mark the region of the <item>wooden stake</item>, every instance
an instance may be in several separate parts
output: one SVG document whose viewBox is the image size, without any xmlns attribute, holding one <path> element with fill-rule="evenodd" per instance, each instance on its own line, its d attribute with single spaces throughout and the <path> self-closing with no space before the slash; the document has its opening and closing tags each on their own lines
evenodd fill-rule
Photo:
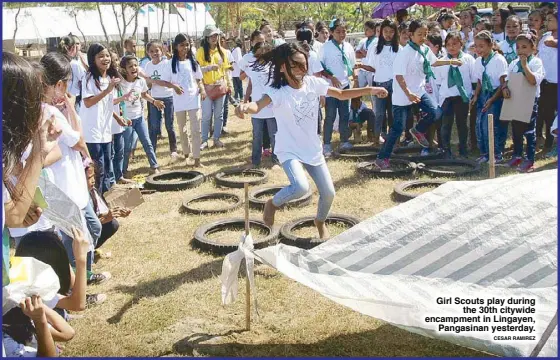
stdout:
<svg viewBox="0 0 560 360">
<path fill-rule="evenodd" d="M 246 294 L 245 298 L 246 304 L 246 316 L 245 318 L 246 322 L 245 327 L 248 332 L 250 330 L 251 318 L 251 292 L 249 278 L 249 270 L 246 265 Z M 244 184 L 245 200 L 245 233 L 247 237 L 250 231 L 249 210 L 249 187 L 247 183 Z"/>
<path fill-rule="evenodd" d="M 495 166 L 494 137 L 494 115 L 489 113 L 488 118 L 488 127 L 489 149 L 489 178 L 491 179 L 495 178 Z"/>
</svg>

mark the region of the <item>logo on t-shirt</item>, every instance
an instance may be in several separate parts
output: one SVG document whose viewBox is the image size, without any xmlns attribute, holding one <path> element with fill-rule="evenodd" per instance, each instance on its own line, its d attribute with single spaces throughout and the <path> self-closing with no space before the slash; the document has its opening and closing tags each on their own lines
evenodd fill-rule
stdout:
<svg viewBox="0 0 560 360">
<path fill-rule="evenodd" d="M 305 97 L 294 97 L 294 113 L 293 111 L 295 121 L 298 126 L 303 126 L 305 121 L 312 119 L 316 109 L 318 109 L 319 103 L 317 94 L 313 93 L 307 93 Z"/>
<path fill-rule="evenodd" d="M 161 76 L 157 70 L 155 70 L 152 75 L 151 78 L 151 79 L 156 80 L 160 80 L 161 78 Z"/>
</svg>

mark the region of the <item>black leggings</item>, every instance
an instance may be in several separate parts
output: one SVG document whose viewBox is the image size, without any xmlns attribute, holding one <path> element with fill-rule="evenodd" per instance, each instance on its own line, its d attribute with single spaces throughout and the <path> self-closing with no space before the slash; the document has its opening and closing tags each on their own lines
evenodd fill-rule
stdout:
<svg viewBox="0 0 560 360">
<path fill-rule="evenodd" d="M 102 224 L 102 230 L 101 235 L 96 244 L 95 249 L 97 249 L 101 247 L 104 243 L 116 233 L 119 228 L 119 224 L 117 220 L 113 219 L 112 221 L 104 224 Z"/>
<path fill-rule="evenodd" d="M 551 127 L 554 121 L 555 115 L 558 105 L 557 91 L 558 87 L 558 83 L 551 83 L 544 80 L 543 81 L 540 86 L 541 91 L 538 106 L 538 114 L 536 124 L 536 133 L 537 137 L 543 137 L 542 131 L 544 126 L 545 132 L 545 149 L 550 150 L 552 147 L 554 137 L 551 133 Z"/>
</svg>

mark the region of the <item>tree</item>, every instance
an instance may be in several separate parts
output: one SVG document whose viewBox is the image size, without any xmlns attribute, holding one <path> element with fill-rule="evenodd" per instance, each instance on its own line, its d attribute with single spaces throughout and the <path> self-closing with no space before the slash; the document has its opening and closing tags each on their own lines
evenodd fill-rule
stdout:
<svg viewBox="0 0 560 360">
<path fill-rule="evenodd" d="M 139 10 L 142 5 L 141 3 L 121 3 L 117 5 L 115 3 L 111 4 L 118 30 L 120 39 L 120 50 L 118 51 L 123 51 L 124 47 L 124 42 L 127 36 L 127 28 L 135 18 L 135 28 L 132 34 L 135 34 L 137 29 L 137 19 Z M 127 18 L 127 9 L 131 8 L 132 12 L 128 11 L 129 15 Z M 120 19 L 122 19 L 122 25 L 121 27 Z M 119 14 L 118 8 L 120 11 L 120 17 Z M 118 54 L 122 56 L 124 54 Z"/>
<path fill-rule="evenodd" d="M 100 4 L 99 2 L 96 2 L 96 8 L 97 8 L 100 20 L 100 23 L 106 39 L 107 44 L 110 44 L 110 40 L 105 27 L 103 20 L 103 18 L 101 13 Z"/>
</svg>

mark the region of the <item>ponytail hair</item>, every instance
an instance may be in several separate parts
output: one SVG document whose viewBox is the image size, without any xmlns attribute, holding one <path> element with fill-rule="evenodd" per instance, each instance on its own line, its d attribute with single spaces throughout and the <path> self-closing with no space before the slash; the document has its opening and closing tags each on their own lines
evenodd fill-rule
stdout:
<svg viewBox="0 0 560 360">
<path fill-rule="evenodd" d="M 268 70 L 269 74 L 267 84 L 272 81 L 270 86 L 277 89 L 287 85 L 288 83 L 286 76 L 281 70 L 283 65 L 284 66 L 289 77 L 292 77 L 291 66 L 290 61 L 291 57 L 298 53 L 304 54 L 306 61 L 306 69 L 301 69 L 307 71 L 308 65 L 308 54 L 299 43 L 285 43 L 274 48 L 270 51 L 262 55 L 259 62 L 255 62 L 252 67 L 255 71 L 262 72 Z M 269 65 L 271 65 L 269 69 L 267 69 Z"/>
<path fill-rule="evenodd" d="M 70 57 L 69 53 L 71 48 L 75 45 L 75 41 L 72 35 L 70 35 L 62 37 L 58 45 L 58 51 L 68 57 Z"/>
</svg>

